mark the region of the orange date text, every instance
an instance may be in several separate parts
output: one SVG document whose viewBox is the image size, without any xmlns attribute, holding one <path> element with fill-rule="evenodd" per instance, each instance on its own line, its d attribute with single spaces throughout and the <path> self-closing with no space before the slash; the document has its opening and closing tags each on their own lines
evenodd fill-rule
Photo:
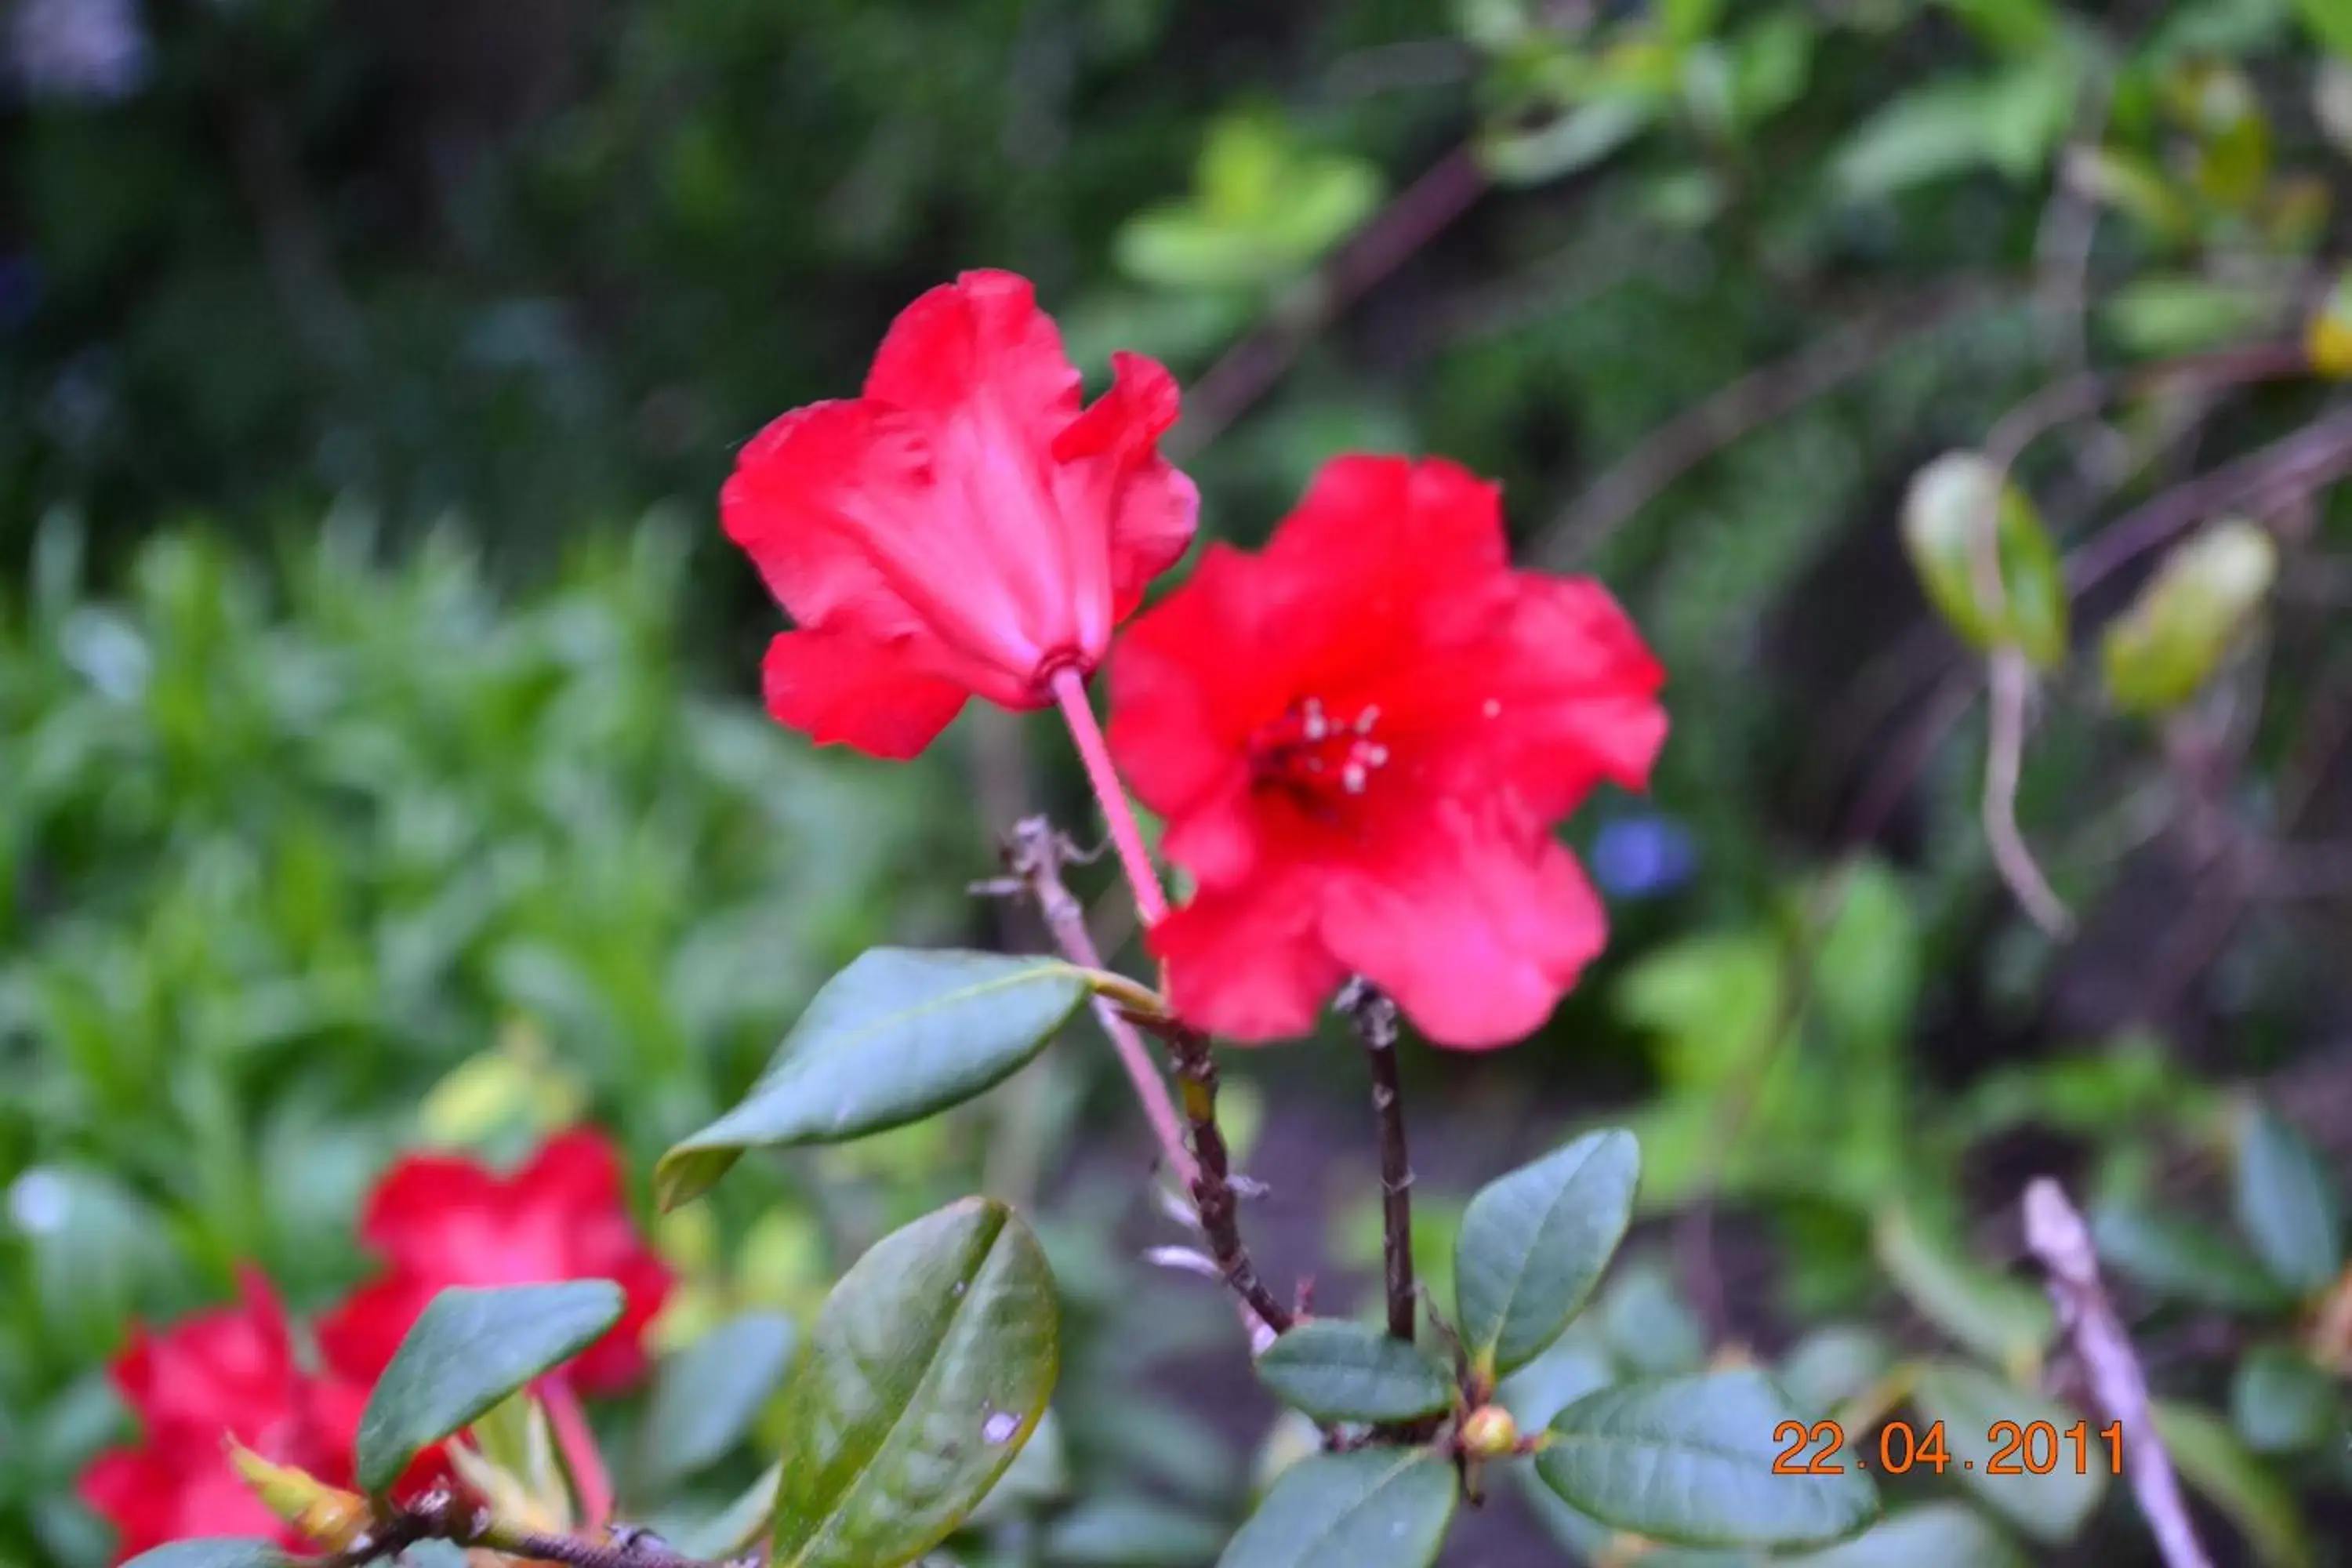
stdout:
<svg viewBox="0 0 2352 1568">
<path fill-rule="evenodd" d="M 1991 1423 L 1985 1440 L 1990 1450 L 1980 1466 L 1973 1457 L 1958 1459 L 1958 1467 L 1993 1476 L 2046 1475 L 2063 1470 L 2075 1475 L 2122 1473 L 2122 1427 L 2119 1422 L 2094 1430 L 2084 1419 L 2063 1428 L 2048 1421 Z M 1919 1467 L 1939 1475 L 1953 1466 L 1942 1421 L 1930 1422 L 1922 1431 L 1905 1420 L 1892 1420 L 1878 1428 L 1875 1455 L 1859 1444 L 1852 1458 L 1855 1468 L 1901 1475 Z M 1791 1420 L 1781 1422 L 1771 1436 L 1774 1443 L 1784 1445 L 1772 1462 L 1775 1474 L 1843 1474 L 1847 1436 L 1839 1423 L 1826 1419 L 1811 1424 Z"/>
</svg>

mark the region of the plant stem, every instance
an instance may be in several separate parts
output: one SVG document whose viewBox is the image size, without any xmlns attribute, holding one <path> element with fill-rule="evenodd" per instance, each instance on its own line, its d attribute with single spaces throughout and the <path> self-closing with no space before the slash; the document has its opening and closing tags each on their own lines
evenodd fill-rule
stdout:
<svg viewBox="0 0 2352 1568">
<path fill-rule="evenodd" d="M 1236 1195 L 1231 1184 L 1230 1157 L 1214 1111 L 1219 1078 L 1207 1036 L 1180 1021 L 1170 1020 L 1157 1027 L 1169 1045 L 1198 1168 L 1190 1189 L 1211 1256 L 1228 1283 L 1274 1336 L 1289 1330 L 1293 1315 L 1271 1296 L 1239 1236 Z"/>
<path fill-rule="evenodd" d="M 1045 817 L 1034 816 L 1022 820 L 1014 828 L 1010 865 L 1013 874 L 1026 885 L 1061 952 L 1071 962 L 1091 970 L 1104 967 L 1086 922 L 1083 907 L 1062 881 L 1060 868 L 1067 847 Z M 1095 1016 L 1114 1047 L 1170 1168 L 1189 1192 L 1197 1178 L 1197 1167 L 1188 1148 L 1165 1082 L 1133 1024 L 1108 999 L 1098 994 L 1092 999 Z"/>
<path fill-rule="evenodd" d="M 1104 813 L 1119 860 L 1132 889 L 1140 920 L 1147 928 L 1164 919 L 1168 911 L 1161 884 L 1088 700 L 1083 678 L 1075 668 L 1064 665 L 1052 677 L 1052 690 L 1072 733 L 1090 783 Z"/>
<path fill-rule="evenodd" d="M 567 1379 L 559 1373 L 542 1379 L 539 1391 L 577 1492 L 585 1525 L 593 1529 L 603 1527 L 610 1518 L 613 1503 L 612 1487 L 599 1448 L 576 1394 Z"/>
<path fill-rule="evenodd" d="M 1398 1016 L 1394 1002 L 1360 975 L 1348 981 L 1335 1005 L 1351 1021 L 1366 1050 L 1372 1083 L 1372 1100 L 1378 1130 L 1383 1204 L 1383 1248 L 1389 1333 L 1409 1344 L 1416 1339 L 1416 1298 L 1412 1245 L 1411 1191 L 1412 1182 L 1402 1098 L 1398 1056 Z"/>
</svg>

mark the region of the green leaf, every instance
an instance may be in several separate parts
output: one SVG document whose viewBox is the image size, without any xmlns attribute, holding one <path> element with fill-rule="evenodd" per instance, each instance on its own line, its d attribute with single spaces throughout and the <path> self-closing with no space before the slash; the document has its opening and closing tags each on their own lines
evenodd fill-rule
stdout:
<svg viewBox="0 0 2352 1568">
<path fill-rule="evenodd" d="M 703 1561 L 729 1562 L 749 1551 L 770 1531 L 782 1474 L 781 1461 L 770 1467 L 722 1510 L 674 1538 L 673 1545 L 681 1555 Z"/>
<path fill-rule="evenodd" d="M 2296 10 L 2304 25 L 2322 48 L 2336 56 L 2352 59 L 2352 12 L 2338 0 L 2296 0 Z"/>
<path fill-rule="evenodd" d="M 2107 1202 L 2095 1209 L 2090 1226 L 2101 1260 L 2118 1273 L 2149 1289 L 2176 1299 L 2229 1310 L 2268 1310 L 2290 1304 L 2294 1298 L 2242 1248 L 2227 1237 L 2182 1215 L 2164 1212 L 2135 1203 Z"/>
<path fill-rule="evenodd" d="M 2021 1282 L 1986 1269 L 1900 1205 L 1890 1204 L 1879 1211 L 1873 1224 L 1873 1249 L 1882 1268 L 1919 1313 L 1958 1342 L 2010 1367 L 2027 1364 L 2036 1358 L 2055 1331 L 2055 1320 L 2045 1296 Z"/>
<path fill-rule="evenodd" d="M 2306 1293 L 2320 1291 L 2332 1283 L 2342 1268 L 2341 1218 L 2332 1184 L 2306 1142 L 2288 1125 L 2259 1106 L 2243 1109 L 2236 1123 L 2235 1205 L 2238 1225 L 2263 1261 L 2283 1281 Z"/>
<path fill-rule="evenodd" d="M 2101 321 L 2126 352 L 2147 358 L 2170 358 L 2239 342 L 2267 331 L 2288 301 L 2273 285 L 2210 279 L 2194 276 L 2169 277 L 2140 277 L 2117 288 L 2098 309 Z"/>
<path fill-rule="evenodd" d="M 1619 1129 L 1581 1135 L 1559 1150 L 1485 1186 L 1469 1204 L 1455 1247 L 1457 1328 L 1475 1365 L 1488 1375 L 1506 1373 L 1529 1361 L 1555 1339 L 1587 1300 L 1623 1237 L 1632 1214 L 1640 1165 L 1639 1146 L 1633 1135 Z"/>
<path fill-rule="evenodd" d="M 820 990 L 743 1101 L 716 1122 L 669 1150 L 656 1165 L 654 1181 L 661 1206 L 672 1208 L 706 1192 L 748 1148 L 845 1141 L 912 1122 L 990 1089 L 1033 1058 L 1087 997 L 1091 984 L 1087 972 L 1058 960 L 974 952 L 877 948 L 865 952 Z"/>
<path fill-rule="evenodd" d="M 1969 1506 L 1955 1502 L 1936 1502 L 1917 1506 L 1890 1515 L 1855 1539 L 1816 1552 L 1773 1558 L 1774 1563 L 1796 1568 L 2029 1568 L 2029 1563 L 2015 1542 Z"/>
<path fill-rule="evenodd" d="M 2199 1408 L 2159 1401 L 2150 1406 L 2155 1426 L 2183 1483 L 2229 1518 L 2252 1551 L 2260 1568 L 2311 1568 L 2315 1556 L 2300 1509 L 2292 1491 L 2262 1461 L 2247 1451 L 2221 1419 Z"/>
<path fill-rule="evenodd" d="M 1298 1324 L 1274 1341 L 1256 1363 L 1259 1377 L 1278 1398 L 1320 1421 L 1394 1422 L 1407 1420 L 1445 1408 L 1452 1400 L 1453 1387 L 1445 1370 L 1415 1346 L 1366 1325 L 1341 1319 L 1316 1319 Z"/>
<path fill-rule="evenodd" d="M 1994 1474 L 1990 1463 L 2008 1439 L 1995 1441 L 1990 1435 L 1997 1425 L 2009 1424 L 2021 1428 L 2045 1421 L 2062 1435 L 2083 1417 L 2037 1393 L 1965 1363 L 1941 1362 L 1923 1365 L 1914 1381 L 1913 1401 L 1924 1423 L 1942 1422 L 1951 1463 L 1963 1482 L 2011 1521 L 2041 1541 L 2057 1545 L 2073 1539 L 2098 1504 L 2107 1479 L 2106 1467 L 2094 1463 L 2081 1475 L 2063 1458 L 2048 1474 Z M 2029 1453 L 2021 1448 L 2004 1457 L 2004 1468 L 2024 1471 Z"/>
<path fill-rule="evenodd" d="M 2230 1401 L 2232 1424 L 2250 1449 L 2257 1453 L 2280 1454 L 2310 1451 L 2346 1436 L 2346 1412 L 2336 1380 L 2298 1350 L 2273 1344 L 2253 1349 L 2241 1360 L 2233 1378 Z"/>
<path fill-rule="evenodd" d="M 1705 1546 L 1816 1547 L 1852 1534 L 1875 1515 L 1878 1506 L 1872 1483 L 1850 1465 L 1839 1474 L 1775 1474 L 1774 1460 L 1789 1445 L 1775 1430 L 1799 1418 L 1790 1401 L 1761 1373 L 1738 1370 L 1609 1387 L 1578 1401 L 1556 1416 L 1535 1466 L 1545 1483 L 1573 1507 L 1610 1526 L 1668 1542 Z"/>
<path fill-rule="evenodd" d="M 1776 1381 L 1802 1411 L 1824 1415 L 1847 1400 L 1857 1398 L 1883 1377 L 1894 1363 L 1893 1350 L 1876 1330 L 1856 1325 L 1826 1325 L 1809 1333 L 1790 1349 L 1777 1369 Z"/>
<path fill-rule="evenodd" d="M 1545 184 L 1600 163 L 1649 129 L 1661 116 L 1660 101 L 1647 93 L 1620 92 L 1592 98 L 1533 130 L 1491 130 L 1482 134 L 1476 146 L 1480 163 L 1498 184 L 1521 186 Z"/>
<path fill-rule="evenodd" d="M 657 1495 L 681 1479 L 723 1458 L 741 1441 L 789 1368 L 797 1335 L 793 1321 L 779 1314 L 754 1312 L 735 1317 L 662 1362 L 638 1439 L 635 1482 L 646 1495 Z"/>
<path fill-rule="evenodd" d="M 270 1541 L 243 1538 L 205 1538 L 178 1542 L 162 1546 L 131 1558 L 123 1568 L 285 1568 L 294 1560 Z"/>
<path fill-rule="evenodd" d="M 1041 1421 L 1059 1368 L 1059 1315 L 1053 1279 L 1034 1237 L 1005 1205 L 975 1197 L 952 1205 L 885 1237 L 842 1279 L 824 1304 L 784 1397 L 791 1415 L 783 1451 L 771 1568 L 891 1568 L 912 1561 L 946 1538 L 993 1486 Z"/>
<path fill-rule="evenodd" d="M 1288 1468 L 1218 1559 L 1219 1568 L 1425 1568 L 1435 1560 L 1456 1504 L 1457 1480 L 1452 1464 L 1438 1453 L 1418 1449 L 1370 1448 L 1345 1454 L 1314 1456 Z"/>
<path fill-rule="evenodd" d="M 1509 1412 L 1523 1432 L 1542 1429 L 1568 1405 L 1618 1380 L 1618 1370 L 1603 1346 L 1592 1342 L 1580 1325 L 1497 1384 L 1492 1399 Z"/>
<path fill-rule="evenodd" d="M 621 1287 L 604 1279 L 488 1289 L 453 1287 L 438 1292 L 411 1327 L 367 1401 L 357 1436 L 357 1478 L 373 1493 L 391 1486 L 417 1451 L 462 1428 L 527 1383 L 586 1349 L 619 1321 L 625 1303 Z"/>
<path fill-rule="evenodd" d="M 1938 79 L 1896 96 L 1854 131 L 1832 157 L 1829 174 L 1836 190 L 1850 200 L 1883 197 L 1957 174 L 1990 167 L 2013 181 L 2024 181 L 2040 170 L 2065 135 L 2079 69 L 2071 53 L 2054 49 L 2025 59 L 1998 73 L 1976 79 Z"/>
<path fill-rule="evenodd" d="M 1077 1505 L 1049 1526 L 1043 1539 L 1043 1558 L 1056 1568 L 1190 1568 L 1213 1562 L 1226 1541 L 1226 1530 L 1218 1522 L 1147 1498 L 1113 1496 L 1093 1499 Z"/>
<path fill-rule="evenodd" d="M 1980 453 L 1960 450 L 1941 456 L 1920 469 L 1906 490 L 1900 520 L 1905 546 L 1929 601 L 1956 633 L 1979 650 L 2014 645 L 2038 668 L 2052 668 L 2063 661 L 2067 651 L 2068 601 L 2054 542 L 2030 498 Z M 1978 588 L 1978 560 L 1988 527 L 1992 529 L 2002 597 L 1997 609 Z"/>
<path fill-rule="evenodd" d="M 1882 861 L 1865 857 L 1846 868 L 1832 886 L 1834 910 L 1821 936 L 1814 962 L 1812 997 L 1825 1023 L 1855 1048 L 1874 1052 L 1890 1050 L 1906 1038 L 1917 1002 L 1921 981 L 1922 942 L 1917 915 L 1903 881 Z"/>
</svg>

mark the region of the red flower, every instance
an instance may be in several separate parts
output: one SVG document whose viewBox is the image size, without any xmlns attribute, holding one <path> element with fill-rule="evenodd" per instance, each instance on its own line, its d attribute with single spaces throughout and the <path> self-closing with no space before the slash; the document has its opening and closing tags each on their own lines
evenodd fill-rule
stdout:
<svg viewBox="0 0 2352 1568">
<path fill-rule="evenodd" d="M 1181 557 L 1193 531 L 1198 498 L 1192 483 L 1157 454 L 1157 440 L 1177 419 L 1179 391 L 1163 367 L 1139 355 L 1115 354 L 1109 391 L 1082 411 L 1079 378 L 1024 279 L 982 270 L 925 293 L 900 315 L 884 340 L 859 398 L 814 404 L 782 416 L 748 445 L 720 498 L 723 523 L 800 627 L 773 639 L 763 669 L 767 706 L 780 722 L 876 755 L 903 759 L 922 751 L 974 693 L 1013 709 L 1046 706 L 1052 672 L 1067 666 L 1089 674 L 1102 659 L 1113 626 L 1134 611 L 1149 581 Z"/>
<path fill-rule="evenodd" d="M 1496 489 L 1448 462 L 1352 457 L 1331 462 L 1260 555 L 1212 547 L 1192 579 L 1124 633 L 1114 670 L 1110 748 L 1137 795 L 1168 820 L 1163 852 L 1195 876 L 1196 896 L 1150 932 L 1179 1011 L 1202 1026 L 1245 1040 L 1304 1034 L 1338 981 L 1358 972 L 1388 991 L 1433 1042 L 1468 1049 L 1504 1045 L 1538 1026 L 1604 940 L 1603 912 L 1580 869 L 1549 831 L 1602 778 L 1640 788 L 1664 737 L 1661 669 L 1619 607 L 1598 584 L 1511 571 Z"/>
<path fill-rule="evenodd" d="M 274 1537 L 292 1548 L 305 1544 L 263 1506 L 234 1471 L 223 1444 L 229 1435 L 268 1460 L 300 1468 L 331 1487 L 352 1485 L 353 1445 L 367 1391 L 332 1377 L 308 1373 L 298 1364 L 284 1313 L 268 1280 L 250 1270 L 242 1276 L 240 1305 L 191 1317 L 157 1337 L 134 1327 L 130 1344 L 111 1367 L 111 1378 L 144 1428 L 138 1445 L 100 1454 L 85 1469 L 78 1488 L 83 1501 L 117 1528 L 119 1561 L 172 1541 L 211 1534 Z M 429 1458 L 414 1477 L 420 1485 L 439 1467 Z"/>
<path fill-rule="evenodd" d="M 551 1139 L 528 1163 L 505 1178 L 466 1158 L 436 1155 L 410 1156 L 396 1163 L 378 1183 L 362 1211 L 361 1236 L 390 1266 L 388 1274 L 359 1289 L 318 1324 L 318 1338 L 330 1365 L 345 1376 L 371 1387 L 425 1306 L 445 1287 L 544 1283 L 583 1279 L 611 1279 L 623 1286 L 627 1302 L 621 1321 L 568 1367 L 569 1375 L 583 1392 L 609 1390 L 635 1381 L 646 1370 L 645 1330 L 658 1311 L 672 1283 L 668 1269 L 639 1238 L 624 1202 L 620 1163 L 609 1142 L 593 1130 L 575 1129 Z"/>
</svg>

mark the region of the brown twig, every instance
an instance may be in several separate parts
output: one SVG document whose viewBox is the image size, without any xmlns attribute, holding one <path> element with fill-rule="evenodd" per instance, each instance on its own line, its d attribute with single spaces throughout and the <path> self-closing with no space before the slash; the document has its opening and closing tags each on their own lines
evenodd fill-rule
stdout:
<svg viewBox="0 0 2352 1568">
<path fill-rule="evenodd" d="M 1398 1059 L 1398 1013 L 1394 1002 L 1361 976 L 1351 977 L 1336 1000 L 1336 1008 L 1349 1019 L 1364 1047 L 1370 1071 L 1373 1105 L 1378 1131 L 1383 1205 L 1383 1249 L 1389 1331 L 1393 1337 L 1409 1343 L 1416 1339 L 1416 1297 L 1412 1244 L 1411 1191 L 1413 1182 L 1409 1155 Z"/>
<path fill-rule="evenodd" d="M 1288 1330 L 1294 1319 L 1265 1286 L 1240 1237 L 1229 1153 L 1216 1118 L 1217 1071 L 1208 1037 L 1181 1021 L 1167 1018 L 1153 1025 L 1169 1045 L 1183 1111 L 1189 1124 L 1196 1171 L 1188 1186 L 1210 1254 L 1225 1280 L 1265 1328 L 1267 1340 Z"/>
<path fill-rule="evenodd" d="M 595 1542 L 562 1534 L 528 1530 L 496 1521 L 488 1509 L 460 1500 L 447 1490 L 437 1490 L 397 1509 L 341 1551 L 298 1563 L 299 1568 L 358 1568 L 393 1559 L 408 1548 L 426 1541 L 443 1541 L 530 1562 L 563 1564 L 567 1568 L 739 1568 L 748 1558 L 722 1564 L 676 1553 L 649 1531 L 615 1528 L 609 1542 Z"/>
<path fill-rule="evenodd" d="M 2039 1177 L 2028 1185 L 2023 1199 L 2025 1241 L 2048 1274 L 2047 1287 L 2061 1322 L 2083 1363 L 2094 1395 L 2104 1413 L 2122 1427 L 2121 1459 L 2141 1512 L 2149 1522 L 2167 1568 L 2210 1568 L 2210 1561 L 2196 1536 L 2179 1482 L 2153 1419 L 2145 1376 L 2126 1334 L 2102 1286 L 2088 1229 L 2057 1182 Z"/>
<path fill-rule="evenodd" d="M 1162 445 L 1180 460 L 1202 449 L 1276 384 L 1314 338 L 1363 295 L 1468 210 L 1487 188 L 1487 179 L 1473 148 L 1465 143 L 1443 157 L 1356 231 L 1309 279 L 1284 299 L 1261 323 L 1215 362 L 1188 394 L 1184 419 Z"/>
</svg>

